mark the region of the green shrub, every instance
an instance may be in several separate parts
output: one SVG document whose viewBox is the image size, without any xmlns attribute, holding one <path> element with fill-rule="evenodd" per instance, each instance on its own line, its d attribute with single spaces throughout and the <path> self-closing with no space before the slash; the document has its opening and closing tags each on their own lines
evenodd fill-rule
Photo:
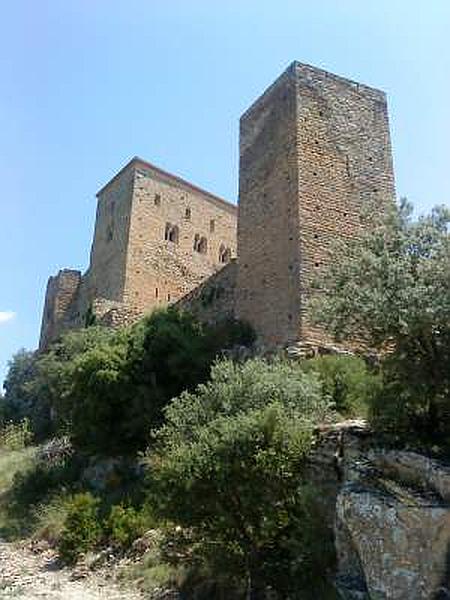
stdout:
<svg viewBox="0 0 450 600">
<path fill-rule="evenodd" d="M 198 387 L 195 393 L 184 393 L 165 410 L 166 423 L 156 435 L 156 447 L 148 456 L 151 499 L 159 515 L 194 531 L 205 561 L 212 565 L 213 556 L 221 556 L 220 569 L 232 579 L 236 577 L 250 585 L 252 593 L 270 584 L 286 595 L 312 577 L 316 588 L 328 565 L 331 532 L 325 530 L 322 516 L 312 519 L 312 514 L 321 513 L 316 491 L 311 490 L 305 475 L 305 462 L 312 444 L 314 427 L 329 416 L 328 405 L 316 373 L 305 374 L 295 363 L 278 361 L 269 364 L 260 360 L 250 360 L 242 364 L 223 361 L 213 367 L 210 381 Z"/>
<path fill-rule="evenodd" d="M 2 422 L 9 421 L 18 422 L 24 418 L 29 419 L 30 428 L 38 442 L 45 439 L 68 424 L 62 420 L 66 399 L 71 389 L 74 360 L 88 350 L 117 336 L 115 332 L 103 327 L 91 327 L 66 333 L 62 338 L 54 343 L 46 353 L 39 353 L 22 350 L 15 354 L 9 362 L 7 375 L 4 383 L 5 396 L 1 399 L 0 414 Z"/>
<path fill-rule="evenodd" d="M 369 368 L 363 359 L 355 356 L 335 355 L 329 355 L 306 360 L 301 363 L 301 368 L 306 372 L 316 372 L 322 382 L 324 393 L 328 395 L 332 402 L 336 411 L 345 416 L 367 416 L 374 398 L 381 386 L 381 376 Z"/>
<path fill-rule="evenodd" d="M 50 408 L 45 394 L 41 390 L 41 381 L 38 369 L 38 353 L 27 351 L 22 349 L 13 356 L 8 364 L 8 370 L 4 383 L 5 395 L 2 400 L 4 421 L 18 423 L 25 418 L 29 420 L 30 427 L 38 439 L 47 435 L 50 429 Z"/>
<path fill-rule="evenodd" d="M 21 450 L 30 444 L 33 438 L 33 434 L 30 428 L 30 424 L 29 419 L 23 418 L 22 420 L 16 423 L 10 422 L 4 425 L 0 432 L 0 448 L 11 450 Z"/>
<path fill-rule="evenodd" d="M 18 535 L 22 536 L 26 533 L 23 526 L 21 519 L 16 516 L 15 511 L 15 502 L 12 490 L 15 481 L 19 474 L 23 474 L 28 472 L 33 469 L 35 462 L 36 448 L 31 446 L 24 449 L 13 451 L 6 451 L 0 450 L 0 538 L 9 539 Z"/>
<path fill-rule="evenodd" d="M 125 548 L 129 547 L 132 543 L 144 533 L 146 526 L 146 520 L 142 511 L 139 511 L 132 507 L 119 504 L 112 507 L 109 516 L 107 526 L 110 533 L 110 538 L 113 544 Z"/>
<path fill-rule="evenodd" d="M 151 429 L 160 425 L 163 418 L 163 410 L 170 400 L 185 390 L 191 390 L 208 379 L 211 365 L 222 348 L 248 342 L 251 337 L 249 328 L 237 321 L 209 327 L 203 326 L 189 314 L 171 308 L 164 310 L 155 311 L 132 328 L 105 343 L 100 343 L 73 359 L 71 373 L 71 387 L 63 410 L 66 421 L 70 423 L 74 444 L 78 447 L 92 453 L 111 455 L 133 453 L 146 447 Z"/>
<path fill-rule="evenodd" d="M 208 379 L 211 365 L 223 349 L 252 343 L 254 335 L 250 327 L 236 320 L 228 320 L 216 325 L 204 326 L 188 313 L 171 308 L 155 311 L 131 328 L 115 332 L 105 328 L 94 326 L 65 334 L 44 354 L 22 351 L 11 359 L 5 383 L 6 396 L 0 399 L 0 425 L 7 419 L 17 422 L 28 417 L 33 432 L 39 441 L 56 432 L 69 434 L 76 448 L 94 454 L 132 454 L 146 447 L 151 429 L 162 423 L 164 406 L 174 397 Z"/>
<path fill-rule="evenodd" d="M 93 548 L 99 541 L 101 536 L 102 530 L 99 518 L 99 500 L 89 493 L 80 493 L 73 496 L 68 502 L 66 507 L 67 513 L 62 534 L 58 546 L 60 557 L 67 563 L 75 562 L 78 556 Z"/>
<path fill-rule="evenodd" d="M 383 384 L 386 390 L 384 401 L 381 395 L 374 407 L 377 422 L 388 426 L 389 431 L 408 430 L 415 439 L 430 446 L 449 443 L 450 430 L 450 210 L 443 206 L 434 208 L 430 214 L 412 219 L 412 205 L 403 200 L 398 208 L 393 208 L 373 221 L 373 227 L 361 237 L 345 244 L 334 252 L 335 260 L 320 283 L 321 293 L 317 295 L 316 320 L 338 339 L 364 339 L 367 345 L 381 351 Z"/>
</svg>

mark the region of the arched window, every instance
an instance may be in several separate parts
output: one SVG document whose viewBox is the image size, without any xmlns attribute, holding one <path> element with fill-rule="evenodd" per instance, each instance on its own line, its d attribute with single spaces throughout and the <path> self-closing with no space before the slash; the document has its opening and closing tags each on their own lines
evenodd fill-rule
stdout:
<svg viewBox="0 0 450 600">
<path fill-rule="evenodd" d="M 196 251 L 198 251 L 198 247 L 200 238 L 199 234 L 195 234 L 194 239 L 193 245 L 193 249 Z"/>
<path fill-rule="evenodd" d="M 203 254 L 206 254 L 207 252 L 208 243 L 206 237 L 202 237 L 198 234 L 195 234 L 193 248 L 196 251 Z"/>
<path fill-rule="evenodd" d="M 186 207 L 185 212 L 185 218 L 186 220 L 190 220 L 191 218 L 191 211 L 190 207 Z"/>
<path fill-rule="evenodd" d="M 178 244 L 179 234 L 179 227 L 170 223 L 166 223 L 165 234 L 165 240 L 174 243 Z"/>
<path fill-rule="evenodd" d="M 231 259 L 231 252 L 230 248 L 225 247 L 222 243 L 219 249 L 219 262 L 224 264 L 229 262 Z"/>
</svg>

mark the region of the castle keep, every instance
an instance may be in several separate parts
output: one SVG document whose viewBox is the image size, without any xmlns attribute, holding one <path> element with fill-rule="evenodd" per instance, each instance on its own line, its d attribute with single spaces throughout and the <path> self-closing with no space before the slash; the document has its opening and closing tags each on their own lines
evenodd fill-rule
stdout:
<svg viewBox="0 0 450 600">
<path fill-rule="evenodd" d="M 175 304 L 210 322 L 233 316 L 251 322 L 261 342 L 269 346 L 288 345 L 300 342 L 321 346 L 328 342 L 323 331 L 314 327 L 307 310 L 312 280 L 326 265 L 336 238 L 358 236 L 370 223 L 364 216 L 368 210 L 382 211 L 394 198 L 394 179 L 385 93 L 295 61 L 242 116 L 240 123 L 240 166 L 238 207 L 140 159 L 134 157 L 99 193 L 94 238 L 87 273 L 64 269 L 48 281 L 39 348 L 44 349 L 65 330 L 84 326 L 95 313 L 98 322 L 113 326 L 129 324 L 156 307 Z"/>
</svg>

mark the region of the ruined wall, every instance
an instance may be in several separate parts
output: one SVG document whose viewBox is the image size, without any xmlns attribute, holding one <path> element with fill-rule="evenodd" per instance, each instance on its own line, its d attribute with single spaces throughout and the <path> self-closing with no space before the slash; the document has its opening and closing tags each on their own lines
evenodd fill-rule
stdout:
<svg viewBox="0 0 450 600">
<path fill-rule="evenodd" d="M 179 309 L 188 311 L 197 317 L 200 321 L 208 323 L 214 323 L 234 318 L 236 307 L 236 283 L 238 268 L 237 262 L 235 259 L 215 274 L 210 277 L 178 301 L 175 305 Z"/>
<path fill-rule="evenodd" d="M 236 255 L 236 221 L 237 207 L 143 161 L 136 161 L 135 176 L 124 295 L 124 302 L 143 311 L 175 302 L 221 268 Z"/>
<path fill-rule="evenodd" d="M 40 350 L 45 349 L 51 341 L 57 337 L 65 330 L 72 327 L 73 323 L 73 315 L 70 309 L 77 296 L 81 280 L 81 273 L 75 270 L 65 269 L 60 271 L 57 275 L 49 278 L 46 291 L 39 345 Z"/>
<path fill-rule="evenodd" d="M 358 236 L 365 227 L 370 227 L 371 220 L 363 218 L 366 210 L 372 206 L 379 214 L 394 198 L 394 182 L 385 93 L 300 63 L 294 63 L 250 108 L 241 118 L 240 159 L 240 193 L 238 239 L 239 272 L 237 290 L 238 316 L 251 322 L 263 342 L 269 345 L 291 343 L 297 339 L 325 346 L 331 342 L 322 330 L 313 327 L 308 309 L 308 301 L 312 281 L 331 260 L 335 241 L 340 238 Z"/>
</svg>

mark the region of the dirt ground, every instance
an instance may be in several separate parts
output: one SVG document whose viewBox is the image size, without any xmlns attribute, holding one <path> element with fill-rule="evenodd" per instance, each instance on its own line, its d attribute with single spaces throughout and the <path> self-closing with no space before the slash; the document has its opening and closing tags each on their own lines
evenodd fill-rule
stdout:
<svg viewBox="0 0 450 600">
<path fill-rule="evenodd" d="M 141 600 L 145 597 L 136 590 L 129 590 L 122 588 L 105 572 L 93 572 L 88 570 L 78 569 L 61 568 L 57 561 L 56 555 L 52 550 L 34 551 L 29 544 L 21 543 L 8 543 L 0 541 L 0 599 L 6 600 Z"/>
</svg>

